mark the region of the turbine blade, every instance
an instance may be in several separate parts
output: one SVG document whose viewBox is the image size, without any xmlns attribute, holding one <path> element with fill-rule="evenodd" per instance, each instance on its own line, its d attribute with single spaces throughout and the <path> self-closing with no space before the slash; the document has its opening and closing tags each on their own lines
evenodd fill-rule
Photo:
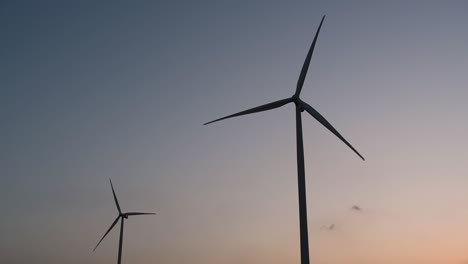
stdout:
<svg viewBox="0 0 468 264">
<path fill-rule="evenodd" d="M 317 39 L 323 23 L 325 16 L 323 16 L 323 17 L 318 28 L 315 36 L 309 50 L 303 65 L 297 84 L 295 95 L 295 96 L 299 96 L 301 92 L 307 73 L 312 56 L 316 43 Z"/>
<path fill-rule="evenodd" d="M 363 160 L 365 160 L 363 156 L 336 130 L 321 114 L 312 107 L 306 103 L 302 101 L 300 101 L 302 108 L 305 110 L 318 121 L 336 136 L 342 141 L 350 148 Z"/>
<path fill-rule="evenodd" d="M 111 186 L 115 202 L 116 205 L 120 215 L 121 213 L 121 209 L 115 193 L 111 179 L 109 179 L 110 181 Z"/>
<path fill-rule="evenodd" d="M 156 213 L 150 213 L 134 212 L 130 212 L 123 214 L 129 216 L 134 215 L 156 215 Z"/>
<path fill-rule="evenodd" d="M 292 100 L 291 98 L 287 98 L 270 103 L 266 104 L 256 107 L 240 112 L 230 115 L 214 120 L 204 124 L 205 125 L 216 122 L 222 120 L 238 116 L 240 116 L 255 113 L 269 110 L 277 108 L 282 106 L 293 101 Z"/>
<path fill-rule="evenodd" d="M 103 240 L 111 230 L 116 224 L 118 221 L 120 217 L 121 216 L 118 216 L 107 231 L 98 243 L 93 250 L 94 252 L 96 249 Z"/>
</svg>

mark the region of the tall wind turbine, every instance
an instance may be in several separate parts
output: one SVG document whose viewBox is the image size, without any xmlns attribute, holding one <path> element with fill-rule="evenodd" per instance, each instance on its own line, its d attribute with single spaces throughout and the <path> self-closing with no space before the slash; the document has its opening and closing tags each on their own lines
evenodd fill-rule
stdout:
<svg viewBox="0 0 468 264">
<path fill-rule="evenodd" d="M 155 215 L 155 213 L 130 212 L 122 213 L 120 206 L 113 187 L 111 179 L 109 179 L 110 181 L 111 186 L 116 206 L 119 214 L 110 227 L 101 239 L 93 250 L 94 252 L 98 246 L 117 223 L 120 218 L 121 222 L 120 233 L 119 245 L 118 258 L 118 262 L 116 263 L 120 264 L 121 262 L 122 248 L 123 241 L 124 219 L 128 219 L 128 216 L 141 215 Z"/>
<path fill-rule="evenodd" d="M 296 111 L 296 127 L 297 149 L 297 161 L 298 183 L 299 205 L 300 231 L 301 259 L 301 264 L 309 264 L 309 250 L 308 239 L 307 216 L 306 195 L 305 172 L 304 158 L 302 129 L 301 112 L 306 111 L 319 122 L 342 141 L 358 155 L 363 161 L 364 158 L 322 115 L 311 106 L 300 99 L 300 95 L 309 66 L 316 42 L 325 16 L 323 16 L 305 60 L 297 84 L 296 91 L 292 97 L 276 101 L 223 117 L 204 124 L 205 125 L 225 119 L 274 109 L 294 102 Z"/>
</svg>

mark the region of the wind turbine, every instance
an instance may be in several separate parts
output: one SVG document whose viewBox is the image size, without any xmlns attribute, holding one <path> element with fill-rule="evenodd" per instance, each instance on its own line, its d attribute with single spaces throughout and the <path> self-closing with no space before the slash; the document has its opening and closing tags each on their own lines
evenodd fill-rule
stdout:
<svg viewBox="0 0 468 264">
<path fill-rule="evenodd" d="M 309 66 L 319 33 L 323 23 L 325 16 L 323 16 L 305 60 L 297 84 L 296 90 L 292 97 L 276 101 L 223 117 L 204 124 L 205 125 L 222 120 L 235 117 L 260 112 L 278 108 L 290 103 L 294 103 L 296 111 L 296 128 L 297 150 L 298 193 L 299 199 L 300 236 L 301 254 L 301 264 L 309 264 L 309 250 L 308 239 L 307 216 L 306 195 L 305 172 L 304 157 L 303 142 L 302 127 L 301 112 L 306 111 L 319 122 L 342 141 L 350 148 L 363 160 L 365 159 L 322 115 L 311 106 L 300 99 L 300 95 Z"/>
<path fill-rule="evenodd" d="M 119 214 L 110 227 L 101 239 L 93 250 L 93 252 L 96 250 L 99 245 L 107 235 L 117 223 L 120 218 L 121 222 L 120 233 L 119 245 L 118 258 L 118 262 L 116 263 L 120 264 L 121 262 L 122 248 L 123 241 L 124 219 L 128 219 L 128 216 L 141 215 L 155 215 L 155 213 L 148 213 L 134 212 L 130 212 L 122 213 L 120 206 L 113 187 L 111 179 L 109 179 L 110 181 L 111 186 L 116 206 Z"/>
</svg>

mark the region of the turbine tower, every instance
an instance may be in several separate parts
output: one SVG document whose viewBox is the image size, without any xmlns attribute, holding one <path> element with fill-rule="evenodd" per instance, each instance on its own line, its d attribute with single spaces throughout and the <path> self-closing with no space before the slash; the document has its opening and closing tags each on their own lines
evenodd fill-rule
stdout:
<svg viewBox="0 0 468 264">
<path fill-rule="evenodd" d="M 155 213 L 130 212 L 122 213 L 120 206 L 113 187 L 111 179 L 109 179 L 110 181 L 111 186 L 115 203 L 119 214 L 101 239 L 93 250 L 93 252 L 96 250 L 99 245 L 120 219 L 121 220 L 120 235 L 119 242 L 118 259 L 117 264 L 121 264 L 122 247 L 123 241 L 124 219 L 128 219 L 128 216 L 141 215 L 155 215 Z"/>
<path fill-rule="evenodd" d="M 297 84 L 295 93 L 292 97 L 276 101 L 223 117 L 204 124 L 205 125 L 222 120 L 234 117 L 275 109 L 290 103 L 294 103 L 296 112 L 296 128 L 297 150 L 297 161 L 299 208 L 300 229 L 301 261 L 302 264 L 309 264 L 309 253 L 308 236 L 307 217 L 306 194 L 305 171 L 304 159 L 303 142 L 302 127 L 301 112 L 306 111 L 319 122 L 342 141 L 350 148 L 364 161 L 364 158 L 322 115 L 311 106 L 300 99 L 300 95 L 313 53 L 321 27 L 325 17 L 323 16 L 305 60 Z"/>
</svg>

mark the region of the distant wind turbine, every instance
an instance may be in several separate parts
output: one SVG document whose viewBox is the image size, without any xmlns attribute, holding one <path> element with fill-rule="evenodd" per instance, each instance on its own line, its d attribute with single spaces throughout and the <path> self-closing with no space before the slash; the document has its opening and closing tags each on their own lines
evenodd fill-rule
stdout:
<svg viewBox="0 0 468 264">
<path fill-rule="evenodd" d="M 309 66 L 316 42 L 325 17 L 323 16 L 305 60 L 297 84 L 296 91 L 292 97 L 276 101 L 223 117 L 204 124 L 205 125 L 225 119 L 274 109 L 294 102 L 296 110 L 296 127 L 297 149 L 297 160 L 298 182 L 299 204 L 300 232 L 301 258 L 301 264 L 309 264 L 309 252 L 308 237 L 306 195 L 305 172 L 302 129 L 301 112 L 306 111 L 319 122 L 342 141 L 358 155 L 363 160 L 365 159 L 322 115 L 311 106 L 303 101 L 299 98 L 304 82 Z"/>
<path fill-rule="evenodd" d="M 101 239 L 93 250 L 94 252 L 96 249 L 106 236 L 112 229 L 117 223 L 119 219 L 121 220 L 120 237 L 119 241 L 118 262 L 116 263 L 120 264 L 121 262 L 122 248 L 123 241 L 124 219 L 128 219 L 128 216 L 141 215 L 155 215 L 155 213 L 148 213 L 134 212 L 130 212 L 122 213 L 120 206 L 113 187 L 111 179 L 109 179 L 110 181 L 111 186 L 116 206 L 119 214 L 110 227 Z"/>
</svg>

